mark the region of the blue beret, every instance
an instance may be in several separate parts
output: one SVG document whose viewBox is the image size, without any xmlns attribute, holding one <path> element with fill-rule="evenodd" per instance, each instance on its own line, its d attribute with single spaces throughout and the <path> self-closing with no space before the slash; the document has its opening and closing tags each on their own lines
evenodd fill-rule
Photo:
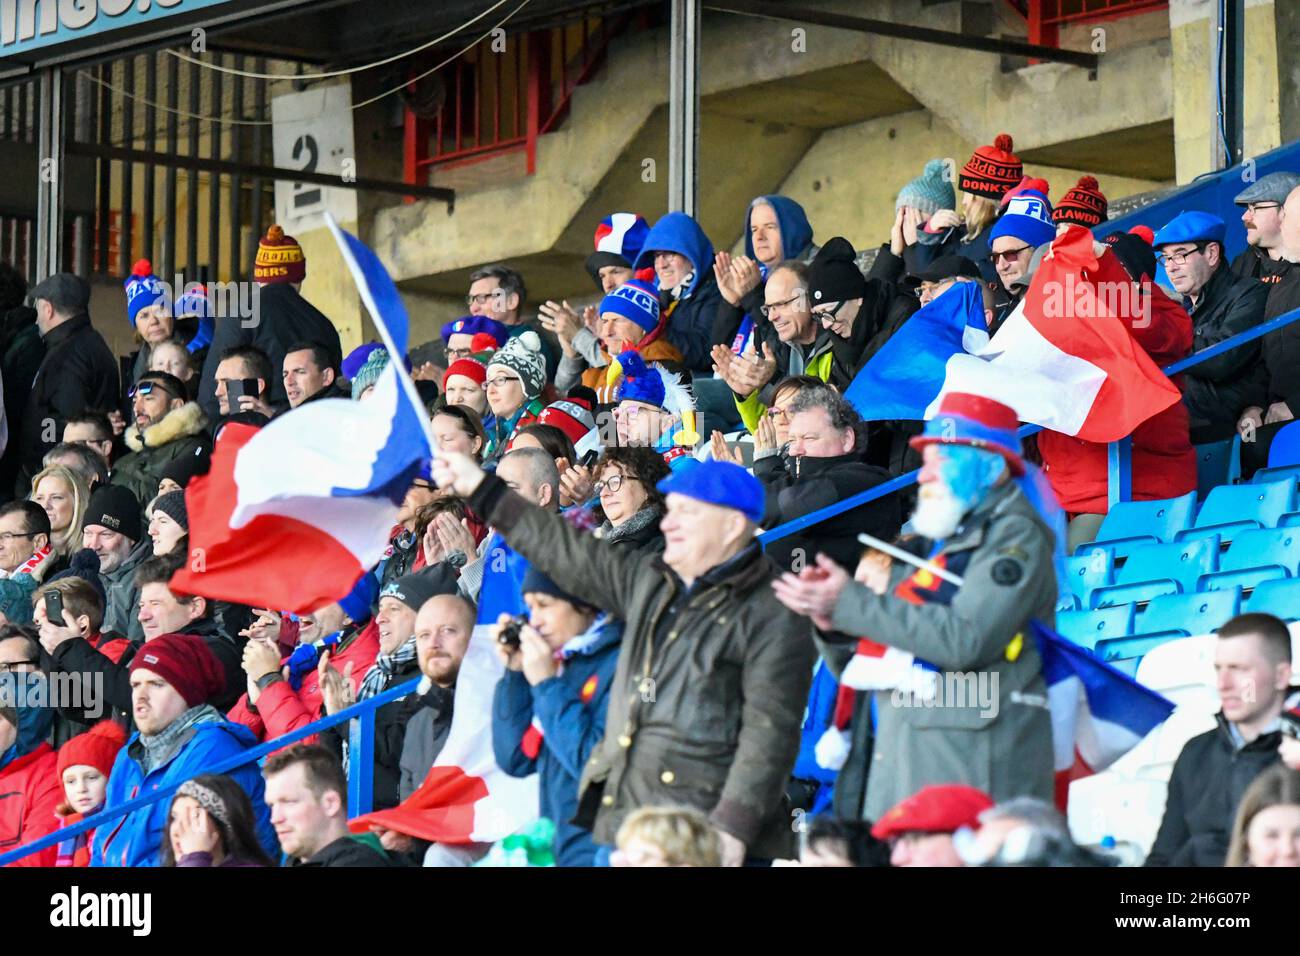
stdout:
<svg viewBox="0 0 1300 956">
<path fill-rule="evenodd" d="M 1226 223 L 1219 217 L 1209 213 L 1194 210 L 1182 212 L 1155 234 L 1153 244 L 1157 248 L 1169 244 L 1205 241 L 1213 241 L 1222 244 L 1226 233 Z"/>
<path fill-rule="evenodd" d="M 498 348 L 503 348 L 510 336 L 510 329 L 502 323 L 485 316 L 466 316 L 444 324 L 441 329 L 441 337 L 446 344 L 452 334 L 467 334 L 471 336 L 481 333 L 488 333 L 496 342 Z"/>
<path fill-rule="evenodd" d="M 665 494 L 676 493 L 707 503 L 738 510 L 757 525 L 762 521 L 765 508 L 765 495 L 762 483 L 744 468 L 734 463 L 711 460 L 700 463 L 695 467 L 674 472 L 657 484 L 658 490 Z"/>
</svg>

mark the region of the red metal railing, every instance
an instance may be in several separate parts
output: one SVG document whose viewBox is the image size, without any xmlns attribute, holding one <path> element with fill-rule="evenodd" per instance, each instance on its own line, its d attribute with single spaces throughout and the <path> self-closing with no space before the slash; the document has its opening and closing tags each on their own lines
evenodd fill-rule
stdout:
<svg viewBox="0 0 1300 956">
<path fill-rule="evenodd" d="M 511 36 L 499 51 L 489 39 L 435 74 L 444 95 L 440 106 L 430 115 L 420 115 L 408 102 L 404 119 L 404 173 L 406 183 L 426 183 L 432 170 L 466 165 L 520 150 L 525 152 L 527 174 L 535 174 L 537 143 L 541 136 L 555 129 L 567 115 L 575 89 L 589 80 L 603 61 L 610 40 L 628 25 L 630 14 L 605 19 L 587 18 L 569 26 Z"/>
<path fill-rule="evenodd" d="M 1059 31 L 1062 26 L 1078 23 L 1117 19 L 1168 7 L 1168 0 L 1008 0 L 1009 5 L 1028 22 L 1028 42 L 1055 47 L 1059 45 Z"/>
</svg>

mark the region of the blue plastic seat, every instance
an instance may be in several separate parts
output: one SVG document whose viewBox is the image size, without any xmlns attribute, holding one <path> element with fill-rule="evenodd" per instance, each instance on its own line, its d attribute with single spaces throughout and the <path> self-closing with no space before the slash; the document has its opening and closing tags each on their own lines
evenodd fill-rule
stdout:
<svg viewBox="0 0 1300 956">
<path fill-rule="evenodd" d="M 1300 465 L 1283 465 L 1285 466 L 1270 467 L 1258 470 L 1252 478 L 1251 484 L 1259 484 L 1289 479 L 1300 478 Z"/>
<path fill-rule="evenodd" d="M 1197 460 L 1198 496 L 1203 501 L 1214 487 L 1236 483 L 1240 476 L 1240 435 L 1228 439 L 1194 446 Z"/>
<path fill-rule="evenodd" d="M 1294 510 L 1295 478 L 1280 481 L 1267 483 L 1216 487 L 1209 495 L 1199 511 L 1191 528 L 1178 532 L 1174 537 L 1179 541 L 1195 540 L 1212 534 L 1219 536 L 1221 542 L 1228 542 L 1240 532 L 1254 528 L 1274 528 L 1283 515 Z"/>
<path fill-rule="evenodd" d="M 1093 608 L 1127 603 L 1149 601 L 1161 595 L 1195 592 L 1200 577 L 1218 569 L 1219 538 L 1212 536 L 1198 540 L 1148 546 L 1135 550 L 1116 574 L 1114 585 L 1095 588 L 1090 595 Z"/>
<path fill-rule="evenodd" d="M 1085 648 L 1092 649 L 1099 640 L 1126 635 L 1131 632 L 1135 616 L 1135 607 L 1131 604 L 1094 610 L 1070 611 L 1059 613 L 1056 618 L 1056 630 L 1064 637 Z"/>
<path fill-rule="evenodd" d="M 1128 636 L 1100 641 L 1093 649 L 1093 653 L 1099 658 L 1131 676 L 1135 676 L 1138 666 L 1145 655 L 1156 648 L 1171 641 L 1182 639 L 1186 636 L 1178 633 L 1163 632 L 1163 633 Z"/>
<path fill-rule="evenodd" d="M 1158 597 L 1152 600 L 1144 613 L 1139 616 L 1135 624 L 1134 637 L 1168 634 L 1187 636 L 1210 633 L 1240 612 L 1241 588 Z"/>
<path fill-rule="evenodd" d="M 1067 563 L 1070 590 L 1077 600 L 1077 607 L 1088 608 L 1091 591 L 1098 587 L 1112 584 L 1114 565 L 1113 553 L 1107 548 L 1093 548 L 1089 553 L 1068 558 Z"/>
<path fill-rule="evenodd" d="M 1260 584 L 1251 595 L 1246 605 L 1246 611 L 1253 613 L 1269 613 L 1289 623 L 1300 619 L 1300 579 L 1289 579 L 1268 581 Z"/>
<path fill-rule="evenodd" d="M 1104 519 L 1094 542 L 1079 545 L 1075 550 L 1075 556 L 1087 555 L 1097 548 L 1109 549 L 1115 558 L 1125 558 L 1137 548 L 1147 545 L 1171 542 L 1177 532 L 1191 527 L 1196 507 L 1196 494 L 1191 492 L 1179 498 L 1121 502 L 1114 505 Z"/>
<path fill-rule="evenodd" d="M 1219 557 L 1219 570 L 1202 577 L 1198 586 L 1203 590 L 1221 590 L 1238 585 L 1248 590 L 1267 580 L 1297 576 L 1300 572 L 1300 528 L 1250 529 L 1239 533 L 1225 553 Z"/>
<path fill-rule="evenodd" d="M 1290 465 L 1300 465 L 1300 422 L 1295 422 L 1277 430 L 1269 447 L 1268 467 L 1273 468 Z"/>
</svg>

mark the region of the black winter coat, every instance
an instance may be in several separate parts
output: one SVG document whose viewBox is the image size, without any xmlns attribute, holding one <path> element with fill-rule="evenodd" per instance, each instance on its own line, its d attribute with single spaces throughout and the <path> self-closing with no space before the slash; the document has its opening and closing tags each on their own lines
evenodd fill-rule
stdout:
<svg viewBox="0 0 1300 956">
<path fill-rule="evenodd" d="M 1216 716 L 1218 727 L 1188 741 L 1175 762 L 1169 783 L 1165 813 L 1151 851 L 1146 860 L 1146 866 L 1181 866 L 1220 867 L 1224 865 L 1234 818 L 1243 793 L 1260 773 L 1279 760 L 1280 731 L 1265 732 L 1238 751 L 1231 737 L 1226 719 L 1221 713 Z"/>
<path fill-rule="evenodd" d="M 1185 375 L 1183 399 L 1189 410 L 1191 441 L 1197 444 L 1230 438 L 1234 433 L 1240 413 L 1258 390 L 1257 384 L 1252 384 L 1260 357 L 1260 343 L 1255 340 L 1188 369 Z M 1203 288 L 1200 300 L 1191 310 L 1194 334 L 1193 351 L 1198 351 L 1225 340 L 1262 322 L 1268 291 L 1264 285 L 1253 279 L 1237 278 L 1224 264 Z"/>
<path fill-rule="evenodd" d="M 84 314 L 66 321 L 44 336 L 45 355 L 33 381 L 19 431 L 21 473 L 18 486 L 26 493 L 25 484 L 41 469 L 43 456 L 60 441 L 67 419 L 87 409 L 113 409 L 117 398 L 119 377 L 117 363 L 102 336 L 92 327 L 89 317 Z"/>
<path fill-rule="evenodd" d="M 20 306 L 5 313 L 0 328 L 0 369 L 3 379 L 3 397 L 5 418 L 8 424 L 10 439 L 0 459 L 0 500 L 7 500 L 12 495 L 19 498 L 27 496 L 28 487 L 15 488 L 20 466 L 20 445 L 18 438 L 34 381 L 45 355 L 45 347 L 35 323 L 37 313 L 29 307 Z"/>
</svg>

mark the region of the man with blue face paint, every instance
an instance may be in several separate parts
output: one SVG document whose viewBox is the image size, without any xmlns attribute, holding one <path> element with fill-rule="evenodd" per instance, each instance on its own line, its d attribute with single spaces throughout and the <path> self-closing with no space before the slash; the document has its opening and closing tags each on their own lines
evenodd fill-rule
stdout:
<svg viewBox="0 0 1300 956">
<path fill-rule="evenodd" d="M 1051 626 L 1058 595 L 1056 559 L 1065 526 L 1041 475 L 1024 461 L 1016 433 L 1018 417 L 1012 408 L 981 396 L 951 392 L 913 445 L 923 454 L 917 507 L 909 524 L 915 535 L 898 543 L 962 583 L 867 550 L 853 578 L 825 558 L 798 575 L 786 574 L 772 585 L 780 601 L 815 622 L 822 654 L 846 686 L 870 692 L 857 695 L 850 747 L 836 790 L 836 814 L 875 820 L 900 801 L 928 785 L 960 783 L 980 788 L 998 802 L 1018 796 L 1052 797 L 1053 759 L 1050 715 L 1038 651 L 1026 628 L 1032 618 Z M 913 658 L 900 674 L 879 669 L 887 648 L 892 660 Z"/>
</svg>

